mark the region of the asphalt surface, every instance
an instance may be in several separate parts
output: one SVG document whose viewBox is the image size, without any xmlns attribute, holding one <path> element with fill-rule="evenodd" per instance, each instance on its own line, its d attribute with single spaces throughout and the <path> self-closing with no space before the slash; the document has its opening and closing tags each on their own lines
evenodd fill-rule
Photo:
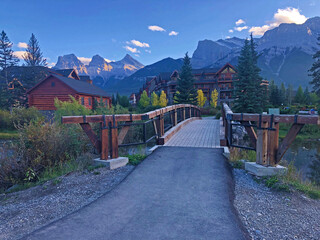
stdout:
<svg viewBox="0 0 320 240">
<path fill-rule="evenodd" d="M 22 239 L 44 239 L 49 240 L 68 239 L 110 239 L 114 240 L 123 239 L 153 239 L 218 239 L 228 240 L 245 239 L 245 234 L 237 217 L 232 203 L 233 183 L 231 172 L 222 154 L 222 149 L 175 147 L 161 147 L 148 157 L 121 183 L 114 189 L 97 200 L 82 209 L 34 232 Z"/>
</svg>

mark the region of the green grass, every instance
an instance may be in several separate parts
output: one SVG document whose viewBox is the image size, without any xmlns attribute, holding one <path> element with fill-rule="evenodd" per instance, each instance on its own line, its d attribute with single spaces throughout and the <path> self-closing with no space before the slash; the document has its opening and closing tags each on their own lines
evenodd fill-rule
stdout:
<svg viewBox="0 0 320 240">
<path fill-rule="evenodd" d="M 0 139 L 8 140 L 10 139 L 14 139 L 18 138 L 19 135 L 17 130 L 6 130 L 0 129 Z"/>
<path fill-rule="evenodd" d="M 301 140 L 306 140 L 310 139 L 311 140 L 316 139 L 320 139 L 320 128 L 316 125 L 305 125 L 300 132 L 296 137 L 296 139 Z M 291 124 L 288 124 L 280 123 L 279 136 L 280 139 L 283 139 L 287 134 L 291 126 Z"/>
<path fill-rule="evenodd" d="M 132 155 L 127 155 L 130 164 L 135 166 L 141 163 L 146 157 L 146 155 L 142 154 L 136 154 Z"/>
</svg>

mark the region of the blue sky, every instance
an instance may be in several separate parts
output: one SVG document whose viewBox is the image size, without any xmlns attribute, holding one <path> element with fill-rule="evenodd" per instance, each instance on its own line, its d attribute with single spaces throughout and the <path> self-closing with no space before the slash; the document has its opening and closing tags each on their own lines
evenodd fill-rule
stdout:
<svg viewBox="0 0 320 240">
<path fill-rule="evenodd" d="M 0 30 L 4 30 L 14 44 L 14 48 L 18 56 L 24 49 L 24 43 L 29 41 L 31 33 L 35 34 L 39 41 L 42 50 L 49 63 L 55 63 L 59 55 L 74 53 L 84 61 L 96 54 L 110 60 L 120 60 L 127 52 L 144 64 L 150 64 L 169 56 L 175 58 L 183 57 L 184 53 L 188 51 L 191 55 L 196 48 L 199 40 L 208 39 L 215 40 L 234 36 L 243 38 L 249 36 L 249 30 L 255 27 L 254 34 L 261 34 L 268 29 L 276 26 L 282 22 L 303 22 L 307 18 L 320 15 L 320 0 L 198 0 L 78 0 L 0 0 Z"/>
</svg>

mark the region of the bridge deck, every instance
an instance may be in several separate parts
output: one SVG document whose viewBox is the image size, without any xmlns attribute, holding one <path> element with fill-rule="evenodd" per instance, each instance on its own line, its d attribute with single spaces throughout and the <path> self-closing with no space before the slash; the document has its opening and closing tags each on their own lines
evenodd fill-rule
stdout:
<svg viewBox="0 0 320 240">
<path fill-rule="evenodd" d="M 174 135 L 165 145 L 166 146 L 192 147 L 200 147 L 213 148 L 220 147 L 220 121 L 215 119 L 211 117 L 207 117 L 200 120 L 196 120 L 190 123 L 185 126 Z"/>
</svg>

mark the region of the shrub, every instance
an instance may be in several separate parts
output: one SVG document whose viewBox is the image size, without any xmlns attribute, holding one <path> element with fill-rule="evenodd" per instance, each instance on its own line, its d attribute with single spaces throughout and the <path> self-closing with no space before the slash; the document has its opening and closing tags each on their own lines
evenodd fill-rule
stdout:
<svg viewBox="0 0 320 240">
<path fill-rule="evenodd" d="M 5 110 L 0 110 L 0 129 L 14 129 L 14 127 L 11 117 L 10 112 Z"/>
<path fill-rule="evenodd" d="M 16 129 L 22 128 L 24 125 L 29 124 L 29 123 L 34 121 L 43 120 L 44 118 L 44 116 L 34 107 L 27 108 L 21 107 L 17 107 L 12 110 L 11 116 L 11 120 Z"/>
<path fill-rule="evenodd" d="M 68 96 L 71 98 L 71 102 L 63 101 L 61 101 L 56 98 L 54 102 L 55 108 L 56 106 L 55 118 L 56 122 L 58 122 L 60 123 L 62 115 L 63 116 L 76 116 L 89 115 L 91 114 L 91 110 L 88 109 L 84 106 L 79 103 L 73 96 Z"/>
<path fill-rule="evenodd" d="M 19 138 L 13 147 L 14 156 L 10 156 L 8 153 L 0 154 L 0 163 L 1 167 L 0 176 L 0 188 L 5 189 L 17 183 L 33 181 L 37 180 L 42 173 L 48 169 L 58 166 L 63 166 L 65 163 L 73 161 L 81 154 L 88 151 L 90 147 L 87 137 L 78 126 L 67 126 L 54 123 L 52 124 L 43 122 L 45 120 L 37 120 L 25 125 L 19 129 Z"/>
</svg>

